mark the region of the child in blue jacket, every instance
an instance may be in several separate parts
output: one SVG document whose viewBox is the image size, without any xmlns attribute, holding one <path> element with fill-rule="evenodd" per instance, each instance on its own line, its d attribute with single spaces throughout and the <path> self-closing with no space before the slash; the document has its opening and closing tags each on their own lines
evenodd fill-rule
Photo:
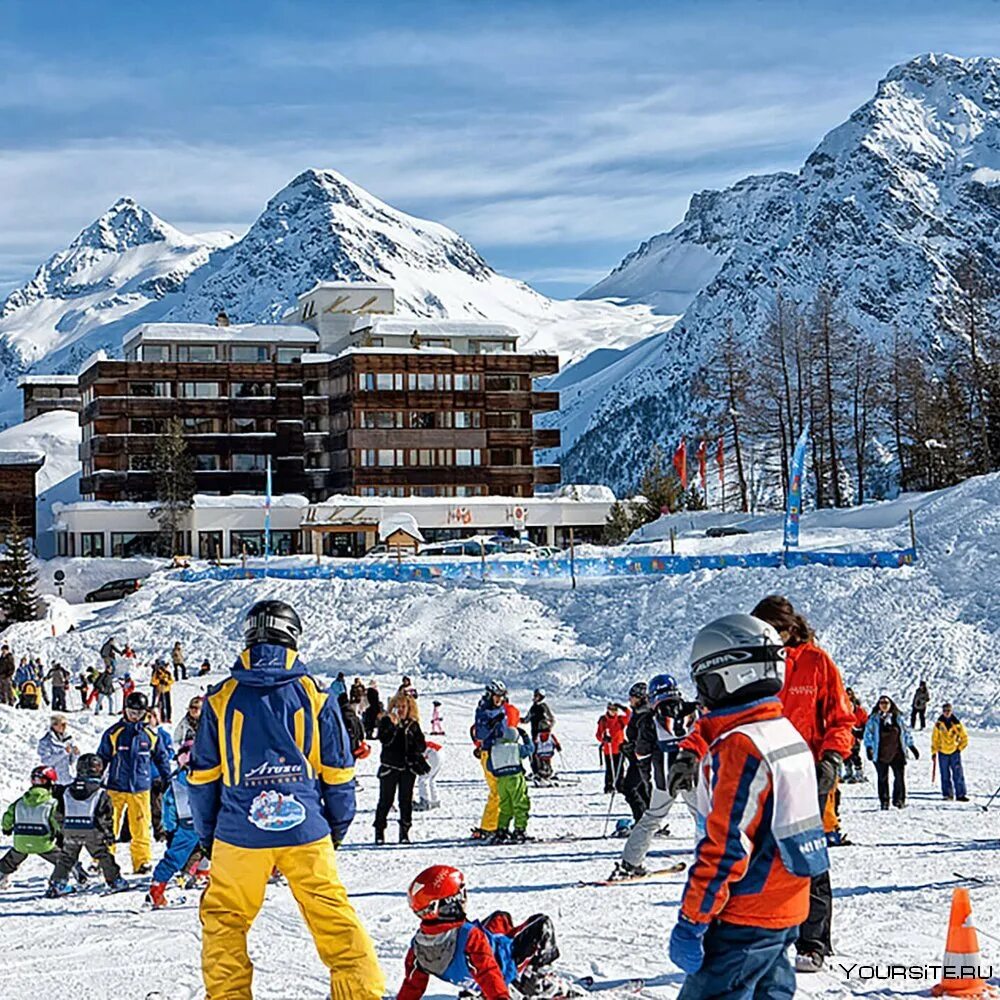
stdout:
<svg viewBox="0 0 1000 1000">
<path fill-rule="evenodd" d="M 192 854 L 199 846 L 199 838 L 195 830 L 188 796 L 188 775 L 192 740 L 181 744 L 176 756 L 177 768 L 163 797 L 163 825 L 168 837 L 168 849 L 154 870 L 147 900 L 155 910 L 168 906 L 165 892 L 168 881 L 184 868 Z"/>
</svg>

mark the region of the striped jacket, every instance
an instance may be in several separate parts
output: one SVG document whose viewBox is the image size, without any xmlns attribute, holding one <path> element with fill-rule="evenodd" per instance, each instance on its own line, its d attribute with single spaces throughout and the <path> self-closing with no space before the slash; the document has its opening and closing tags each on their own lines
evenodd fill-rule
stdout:
<svg viewBox="0 0 1000 1000">
<path fill-rule="evenodd" d="M 267 848 L 305 844 L 330 836 L 339 842 L 344 838 L 355 813 L 354 769 L 349 740 L 337 700 L 321 691 L 293 650 L 261 644 L 244 651 L 236 661 L 230 678 L 208 690 L 191 757 L 189 781 L 190 802 L 195 827 L 202 840 L 215 838 L 240 847 Z"/>
<path fill-rule="evenodd" d="M 813 758 L 807 745 L 783 715 L 779 700 L 763 699 L 744 706 L 713 711 L 699 719 L 699 731 L 709 744 L 698 786 L 699 840 L 682 900 L 682 914 L 693 923 L 709 923 L 715 918 L 728 923 L 778 929 L 802 924 L 808 914 L 810 877 L 827 870 L 828 862 L 820 815 Z"/>
</svg>

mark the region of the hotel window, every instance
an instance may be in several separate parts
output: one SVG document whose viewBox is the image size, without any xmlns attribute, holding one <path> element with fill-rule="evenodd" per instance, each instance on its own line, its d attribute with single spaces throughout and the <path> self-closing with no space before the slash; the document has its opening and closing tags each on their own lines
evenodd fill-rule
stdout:
<svg viewBox="0 0 1000 1000">
<path fill-rule="evenodd" d="M 165 362 L 169 361 L 169 346 L 158 344 L 143 344 L 139 350 L 138 357 L 144 362 Z"/>
<path fill-rule="evenodd" d="M 463 374 L 459 373 L 454 375 L 454 391 L 479 391 L 481 386 L 481 378 L 479 374 Z"/>
<path fill-rule="evenodd" d="M 144 398 L 168 398 L 172 396 L 172 387 L 170 382 L 133 382 L 129 384 L 128 395 Z"/>
<path fill-rule="evenodd" d="M 233 382 L 230 386 L 230 398 L 254 398 L 269 397 L 271 394 L 271 387 L 269 383 L 258 381 L 247 381 L 243 382 Z"/>
<path fill-rule="evenodd" d="M 217 360 L 217 350 L 215 345 L 195 344 L 190 345 L 186 344 L 181 344 L 176 346 L 177 358 L 178 362 L 213 362 Z"/>
<path fill-rule="evenodd" d="M 422 347 L 426 348 L 443 349 L 447 349 L 451 347 L 451 340 L 444 338 L 429 338 L 422 341 Z"/>
<path fill-rule="evenodd" d="M 391 467 L 403 465 L 403 453 L 401 450 L 387 449 L 377 449 L 377 466 Z"/>
<path fill-rule="evenodd" d="M 362 411 L 359 415 L 361 427 L 369 429 L 393 429 L 403 427 L 403 413 L 395 411 Z"/>
<path fill-rule="evenodd" d="M 410 429 L 433 429 L 435 426 L 435 413 L 427 411 L 411 411 L 410 416 Z"/>
<path fill-rule="evenodd" d="M 221 468 L 220 456 L 215 454 L 197 454 L 193 456 L 194 462 L 194 467 L 196 471 L 219 471 Z"/>
<path fill-rule="evenodd" d="M 452 373 L 441 373 L 437 375 L 437 389 L 440 391 L 452 391 Z"/>
<path fill-rule="evenodd" d="M 268 347 L 264 345 L 234 345 L 230 347 L 230 360 L 234 362 L 247 363 L 262 362 L 266 362 L 270 360 L 269 351 Z"/>
<path fill-rule="evenodd" d="M 104 557 L 104 532 L 85 532 L 80 534 L 80 555 L 84 557 Z"/>
<path fill-rule="evenodd" d="M 238 434 L 258 434 L 270 432 L 270 422 L 265 418 L 247 417 L 245 418 L 233 417 L 230 422 L 231 426 L 231 433 Z"/>
<path fill-rule="evenodd" d="M 519 376 L 513 375 L 490 375 L 486 377 L 486 391 L 490 392 L 503 391 L 518 391 L 520 388 L 520 380 Z"/>
<path fill-rule="evenodd" d="M 434 373 L 409 373 L 408 378 L 408 388 L 412 391 L 434 391 L 436 386 Z"/>
<path fill-rule="evenodd" d="M 454 414 L 454 427 L 463 429 L 478 428 L 481 426 L 481 413 L 478 411 L 456 411 Z"/>
<path fill-rule="evenodd" d="M 165 430 L 165 421 L 151 418 L 133 418 L 130 422 L 129 433 L 140 435 L 150 435 L 163 433 Z"/>
<path fill-rule="evenodd" d="M 296 363 L 300 362 L 303 351 L 302 347 L 285 347 L 283 348 L 278 348 L 276 354 L 276 361 L 281 364 Z"/>
<path fill-rule="evenodd" d="M 521 427 L 521 416 L 519 412 L 495 412 L 487 414 L 486 424 L 487 428 L 496 429 L 517 429 Z"/>
<path fill-rule="evenodd" d="M 218 423 L 215 418 L 207 417 L 186 417 L 182 418 L 183 429 L 186 434 L 209 434 L 218 433 Z"/>
<path fill-rule="evenodd" d="M 180 384 L 181 396 L 187 398 L 217 398 L 220 396 L 219 387 L 219 383 L 215 382 L 184 382 Z"/>
<path fill-rule="evenodd" d="M 482 341 L 474 342 L 477 352 L 481 354 L 488 354 L 514 352 L 514 342 L 507 340 L 487 341 Z"/>
<path fill-rule="evenodd" d="M 150 455 L 132 454 L 128 456 L 128 467 L 129 471 L 136 471 L 143 472 L 150 471 L 153 466 L 153 456 Z"/>
<path fill-rule="evenodd" d="M 481 464 L 481 453 L 480 449 L 457 449 L 455 452 L 455 465 L 460 466 L 477 466 Z"/>
<path fill-rule="evenodd" d="M 216 560 L 222 558 L 223 535 L 222 531 L 198 531 L 199 558 L 205 560 Z"/>
<path fill-rule="evenodd" d="M 519 464 L 518 459 L 518 452 L 514 449 L 495 449 L 490 449 L 489 458 L 491 466 L 514 466 Z"/>
<path fill-rule="evenodd" d="M 231 470 L 237 472 L 245 472 L 264 471 L 266 468 L 267 458 L 265 454 L 249 453 L 234 453 L 231 457 L 230 466 Z"/>
</svg>

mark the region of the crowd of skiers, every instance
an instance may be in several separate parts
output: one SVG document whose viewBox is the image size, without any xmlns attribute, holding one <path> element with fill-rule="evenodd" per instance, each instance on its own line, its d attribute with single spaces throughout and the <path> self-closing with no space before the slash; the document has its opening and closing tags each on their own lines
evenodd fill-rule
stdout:
<svg viewBox="0 0 1000 1000">
<path fill-rule="evenodd" d="M 397 810 L 400 844 L 410 840 L 414 810 L 439 807 L 435 778 L 443 761 L 444 716 L 433 701 L 429 734 L 422 730 L 418 692 L 408 676 L 384 703 L 377 685 L 338 676 L 327 693 L 306 671 L 297 652 L 302 623 L 284 601 L 263 601 L 249 610 L 244 645 L 230 677 L 191 700 L 172 732 L 169 693 L 174 681 L 188 678 L 180 643 L 151 670 L 152 697 L 120 682 L 133 680 L 116 658 L 135 659 L 109 641 L 94 682 L 110 673 L 122 691 L 122 707 L 93 752 L 81 752 L 61 700 L 37 746 L 41 764 L 31 771 L 30 786 L 4 813 L 2 826 L 14 844 L 0 859 L 0 888 L 33 853 L 52 865 L 48 895 L 66 895 L 89 876 L 79 857 L 85 848 L 112 893 L 129 888 L 115 846 L 128 839 L 133 874 L 151 876 L 147 899 L 154 909 L 167 905 L 166 888 L 176 875 L 207 887 L 201 905 L 203 971 L 208 999 L 249 995 L 252 970 L 245 938 L 276 869 L 287 879 L 329 972 L 333 1000 L 381 1000 L 384 982 L 370 941 L 340 882 L 332 856 L 355 816 L 355 764 L 379 748 L 374 843 L 383 846 L 390 813 Z M 606 795 L 623 795 L 633 816 L 620 830 L 626 842 L 608 881 L 644 878 L 646 857 L 679 797 L 694 818 L 699 837 L 668 951 L 686 975 L 681 1000 L 727 995 L 780 997 L 794 994 L 794 972 L 785 952 L 794 943 L 797 972 L 816 972 L 830 953 L 833 901 L 826 850 L 851 843 L 840 828 L 838 783 L 865 780 L 863 754 L 875 767 L 881 808 L 906 807 L 905 756 L 920 757 L 911 730 L 892 696 L 881 695 L 868 714 L 800 613 L 784 598 L 772 594 L 747 613 L 728 614 L 697 631 L 691 653 L 692 700 L 666 672 L 631 684 L 626 704 L 609 701 L 595 731 Z M 438 864 L 416 876 L 407 895 L 420 926 L 407 954 L 400 1000 L 419 1000 L 433 975 L 466 989 L 474 983 L 487 1000 L 562 995 L 566 982 L 549 970 L 559 955 L 552 919 L 540 913 L 519 924 L 505 911 L 470 920 L 463 873 Z M 522 717 L 502 679 L 492 679 L 477 704 L 469 735 L 485 783 L 486 803 L 473 837 L 496 845 L 527 840 L 533 787 L 555 783 L 556 717 L 540 687 Z M 945 799 L 968 801 L 961 759 L 969 736 L 947 703 L 931 732 L 931 750 Z M 10 687 L 54 680 L 30 659 Z M 166 840 L 168 848 L 154 870 L 152 840 Z M 911 709 L 930 704 L 927 686 L 921 681 Z"/>
</svg>

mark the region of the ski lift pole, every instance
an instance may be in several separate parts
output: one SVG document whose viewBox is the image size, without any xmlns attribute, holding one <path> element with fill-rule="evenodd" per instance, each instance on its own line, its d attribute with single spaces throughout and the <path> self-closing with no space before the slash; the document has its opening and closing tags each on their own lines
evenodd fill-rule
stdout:
<svg viewBox="0 0 1000 1000">
<path fill-rule="evenodd" d="M 574 591 L 577 585 L 575 569 L 575 542 L 574 529 L 571 525 L 569 529 L 570 555 L 570 565 L 571 587 Z"/>
<path fill-rule="evenodd" d="M 912 508 L 908 512 L 908 518 L 910 531 L 911 547 L 913 551 L 914 558 L 916 558 L 917 550 L 917 546 L 914 514 Z"/>
</svg>

